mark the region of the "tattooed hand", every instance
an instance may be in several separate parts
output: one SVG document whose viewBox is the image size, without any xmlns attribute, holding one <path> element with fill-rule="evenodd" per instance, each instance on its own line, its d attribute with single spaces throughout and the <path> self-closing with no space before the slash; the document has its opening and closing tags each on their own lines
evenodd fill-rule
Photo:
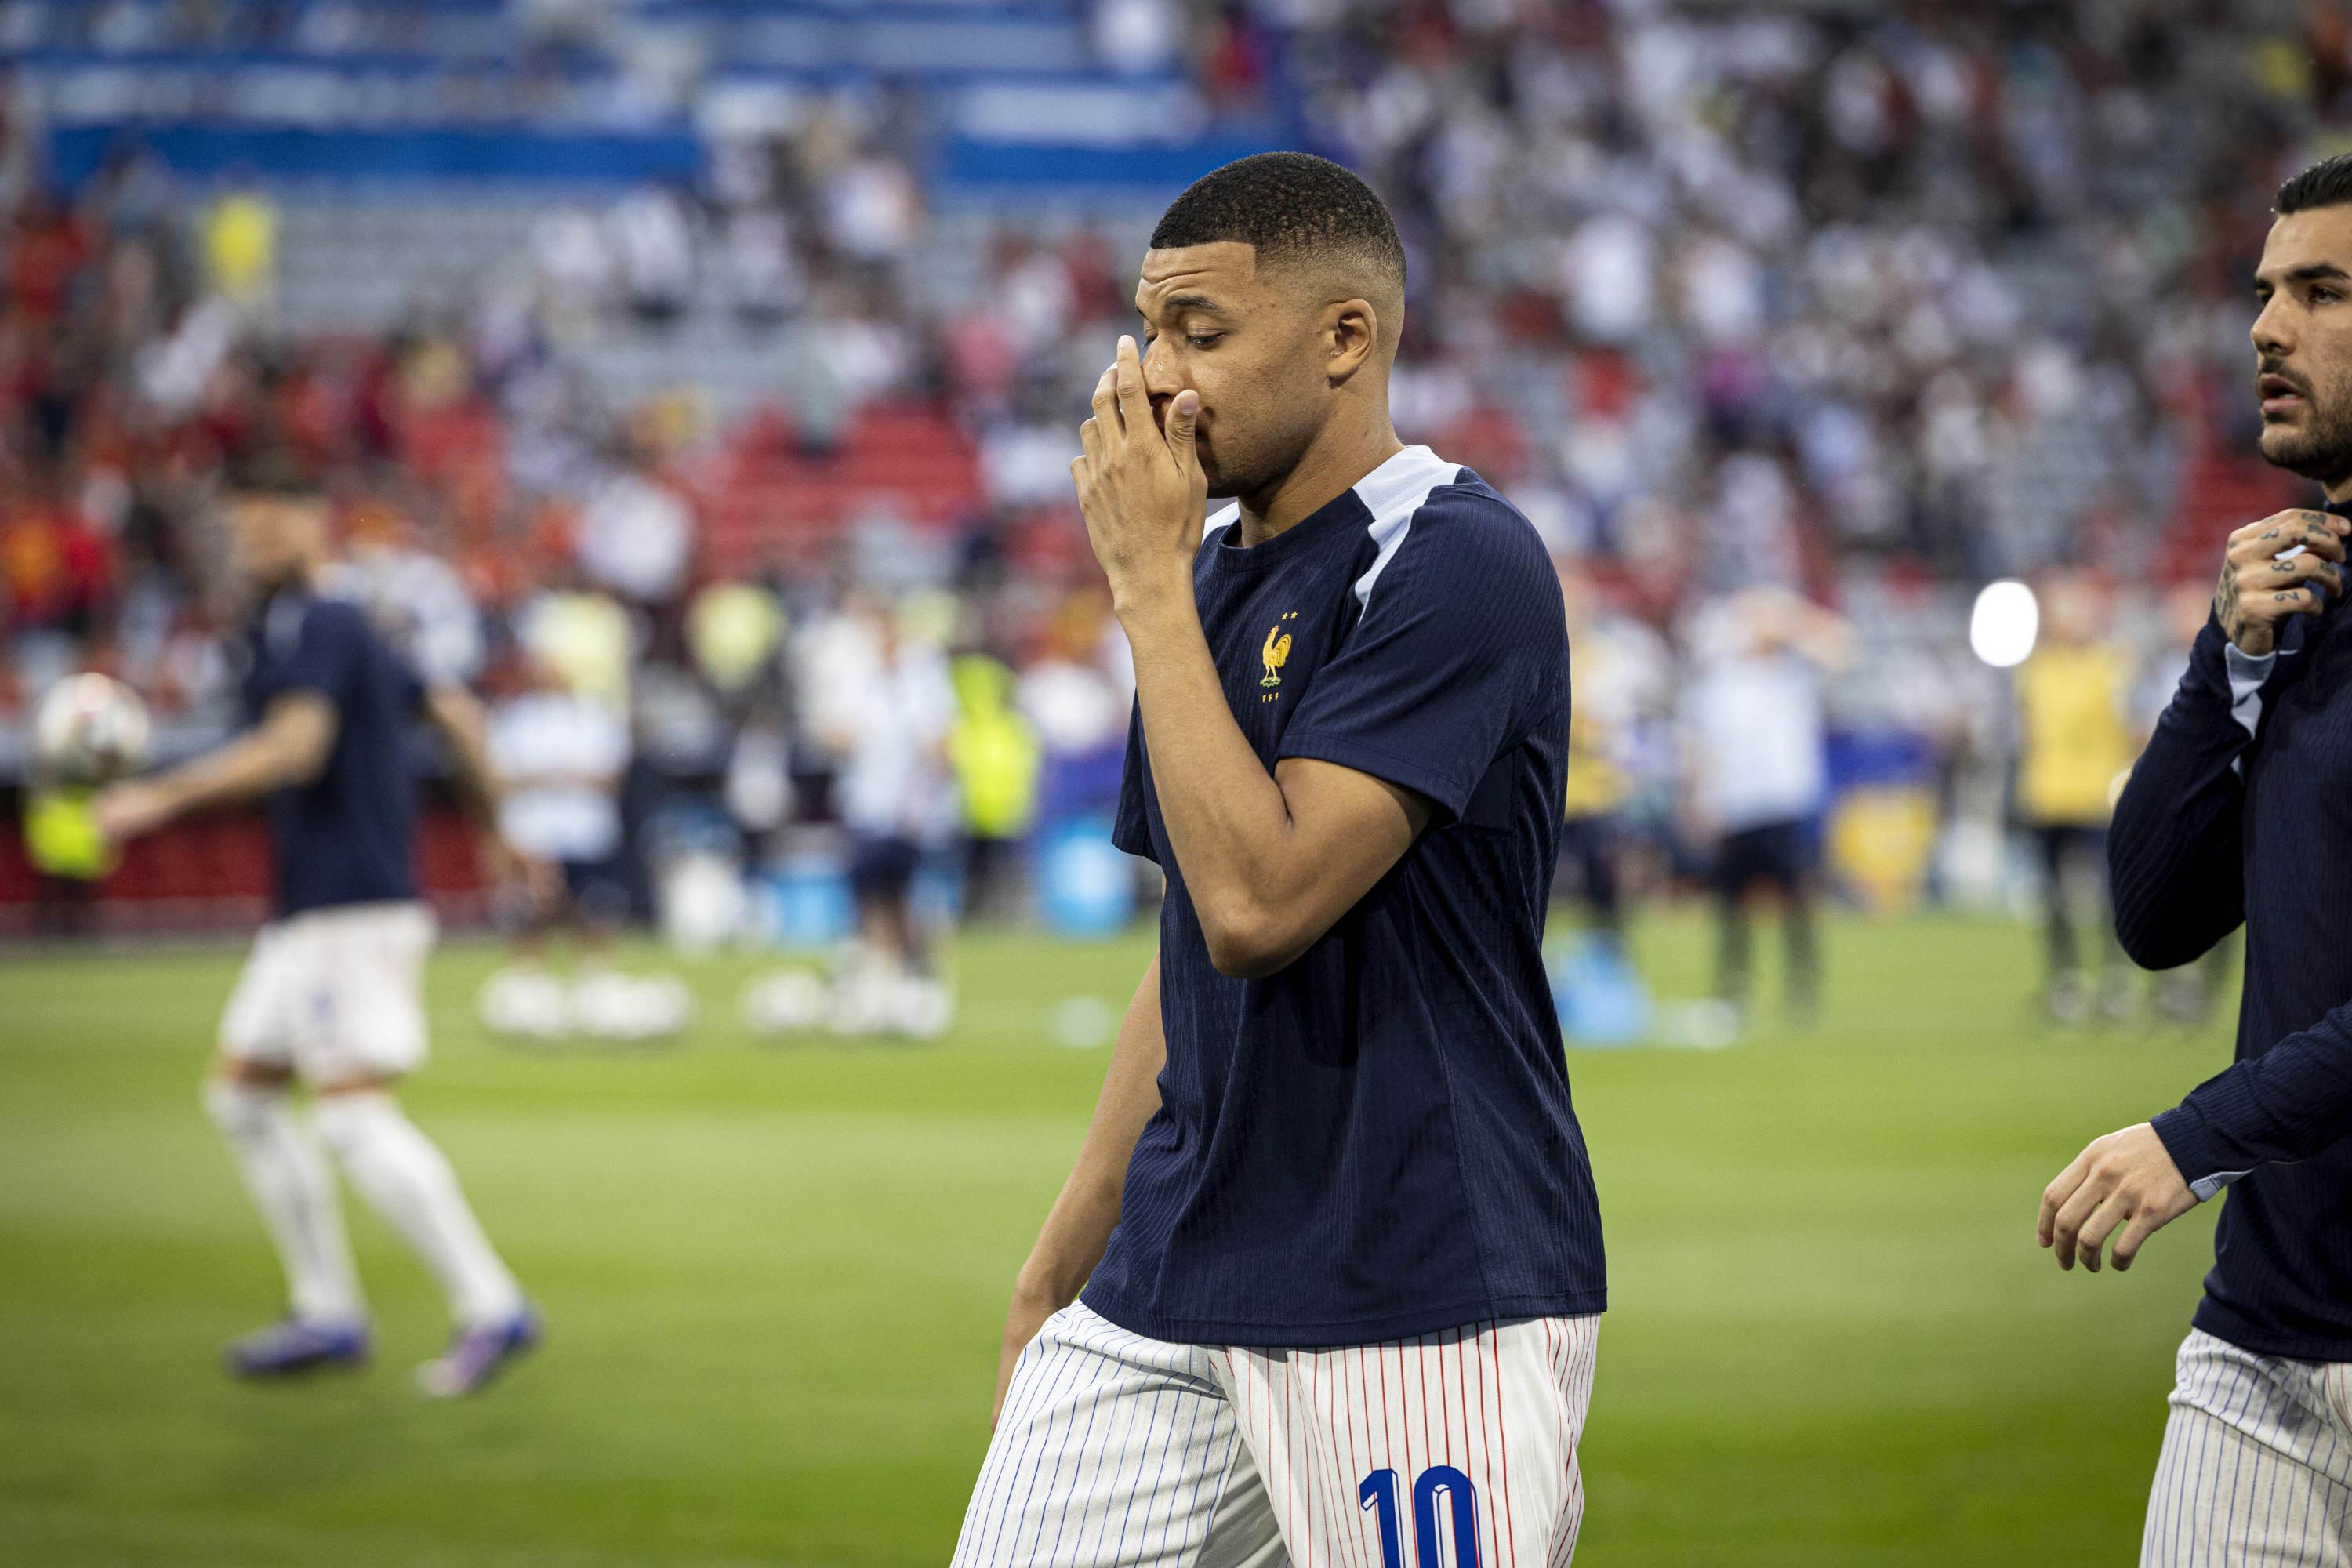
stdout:
<svg viewBox="0 0 2352 1568">
<path fill-rule="evenodd" d="M 2241 528 L 2231 538 L 2213 602 L 2214 615 L 2228 638 L 2247 655 L 2260 657 L 2274 651 L 2280 628 L 2292 615 L 2317 615 L 2324 603 L 2320 586 L 2341 594 L 2343 584 L 2340 563 L 2347 560 L 2346 535 L 2352 531 L 2352 521 L 2319 510 L 2290 510 Z"/>
</svg>

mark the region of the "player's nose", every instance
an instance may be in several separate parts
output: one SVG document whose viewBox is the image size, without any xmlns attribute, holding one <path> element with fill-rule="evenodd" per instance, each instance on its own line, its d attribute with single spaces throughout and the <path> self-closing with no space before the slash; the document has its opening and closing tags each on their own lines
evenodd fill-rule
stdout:
<svg viewBox="0 0 2352 1568">
<path fill-rule="evenodd" d="M 2266 358 L 2283 358 L 2291 352 L 2292 344 L 2284 331 L 2279 307 L 2280 295 L 2273 295 L 2258 313 L 2250 331 L 2251 341 L 2257 353 Z"/>
<path fill-rule="evenodd" d="M 1156 406 L 1172 397 L 1184 387 L 1184 380 L 1174 365 L 1172 353 L 1165 350 L 1164 338 L 1154 340 L 1146 349 L 1141 359 L 1141 371 L 1146 392 Z"/>
</svg>

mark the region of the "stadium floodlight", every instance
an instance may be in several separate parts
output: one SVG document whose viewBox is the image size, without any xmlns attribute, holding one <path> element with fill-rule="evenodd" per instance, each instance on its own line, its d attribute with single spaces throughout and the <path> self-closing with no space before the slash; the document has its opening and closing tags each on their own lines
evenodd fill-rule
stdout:
<svg viewBox="0 0 2352 1568">
<path fill-rule="evenodd" d="M 2033 651 L 2039 630 L 2039 605 L 2032 588 L 2021 580 L 2004 579 L 1987 584 L 1976 598 L 1969 626 L 1969 643 L 1976 656 L 1994 668 L 2009 668 L 2022 663 Z"/>
</svg>

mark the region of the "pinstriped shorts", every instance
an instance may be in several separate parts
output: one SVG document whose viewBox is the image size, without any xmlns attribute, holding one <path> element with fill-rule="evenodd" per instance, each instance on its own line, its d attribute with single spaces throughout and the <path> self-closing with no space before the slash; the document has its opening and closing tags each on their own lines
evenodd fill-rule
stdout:
<svg viewBox="0 0 2352 1568">
<path fill-rule="evenodd" d="M 1128 1333 L 1079 1303 L 1054 1315 L 1020 1358 L 952 1559 L 954 1568 L 1563 1568 L 1572 1557 L 1584 1501 L 1576 1452 L 1590 1401 L 1599 1318 L 1541 1319 L 1478 1325 L 1373 1345 L 1319 1351 L 1176 1345 Z"/>
<path fill-rule="evenodd" d="M 2352 1363 L 2301 1361 L 2251 1352 L 2200 1331 L 2192 1331 L 2179 1352 L 2176 1387 L 2148 1510 L 2140 1561 L 2142 1568 L 2352 1568 Z"/>
</svg>

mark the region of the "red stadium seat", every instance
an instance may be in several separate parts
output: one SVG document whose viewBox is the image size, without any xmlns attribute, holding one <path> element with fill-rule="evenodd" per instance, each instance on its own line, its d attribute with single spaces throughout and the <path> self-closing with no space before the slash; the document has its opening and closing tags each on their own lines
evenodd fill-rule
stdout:
<svg viewBox="0 0 2352 1568">
<path fill-rule="evenodd" d="M 820 458 L 800 452 L 782 415 L 770 411 L 759 416 L 690 483 L 703 507 L 706 548 L 712 568 L 725 574 L 744 572 L 774 558 L 804 558 L 820 552 L 859 517 L 879 511 L 927 528 L 945 525 L 971 509 L 981 495 L 978 453 L 963 432 L 940 413 L 924 405 L 881 405 L 854 418 L 839 448 Z"/>
</svg>

